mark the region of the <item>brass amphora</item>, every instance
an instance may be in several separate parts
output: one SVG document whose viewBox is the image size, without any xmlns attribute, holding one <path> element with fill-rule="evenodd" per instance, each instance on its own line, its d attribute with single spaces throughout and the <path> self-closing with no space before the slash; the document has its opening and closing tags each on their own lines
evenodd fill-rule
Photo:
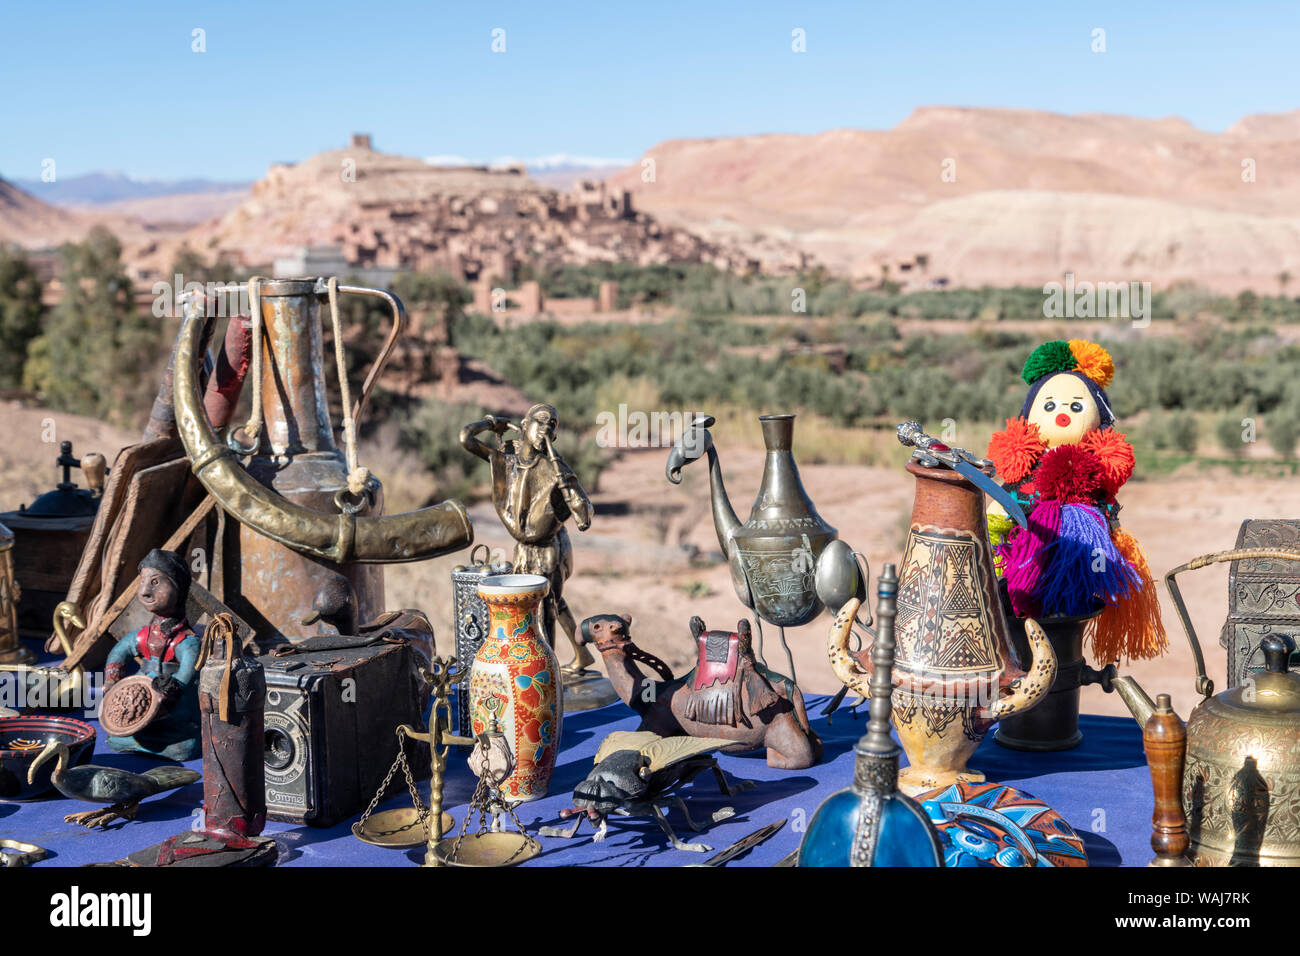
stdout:
<svg viewBox="0 0 1300 956">
<path fill-rule="evenodd" d="M 1026 670 L 1018 666 L 995 587 L 983 492 L 959 473 L 945 468 L 927 468 L 914 460 L 905 467 L 917 479 L 914 509 L 900 569 L 895 626 L 897 647 L 893 673 L 892 718 L 910 765 L 900 773 L 899 788 L 909 796 L 958 782 L 981 782 L 985 776 L 965 765 L 986 733 L 1000 718 L 1030 709 L 1047 695 L 1056 674 L 1056 657 L 1042 629 L 1030 618 L 1024 623 L 1032 658 Z M 866 697 L 870 692 L 866 655 L 848 650 L 851 619 L 844 608 L 831 628 L 828 648 L 833 671 L 847 686 Z"/>
</svg>

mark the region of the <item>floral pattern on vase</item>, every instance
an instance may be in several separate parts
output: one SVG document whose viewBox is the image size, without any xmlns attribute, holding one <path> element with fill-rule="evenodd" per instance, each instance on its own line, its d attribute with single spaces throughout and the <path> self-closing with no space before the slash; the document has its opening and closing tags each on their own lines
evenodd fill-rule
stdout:
<svg viewBox="0 0 1300 956">
<path fill-rule="evenodd" d="M 470 719 L 473 734 L 485 733 L 494 715 L 511 746 L 517 767 L 501 786 L 504 797 L 511 802 L 524 802 L 545 796 L 556 761 L 562 721 L 562 693 L 555 655 L 540 627 L 540 605 L 550 586 L 546 578 L 539 575 L 511 574 L 484 577 L 477 591 L 488 607 L 489 630 L 472 663 L 469 679 Z"/>
</svg>

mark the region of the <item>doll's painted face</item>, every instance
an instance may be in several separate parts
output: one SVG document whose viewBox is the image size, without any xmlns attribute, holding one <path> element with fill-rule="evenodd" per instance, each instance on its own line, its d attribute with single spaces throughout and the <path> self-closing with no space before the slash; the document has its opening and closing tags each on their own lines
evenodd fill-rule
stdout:
<svg viewBox="0 0 1300 956">
<path fill-rule="evenodd" d="M 138 596 L 140 604 L 151 614 L 165 618 L 179 616 L 179 590 L 174 582 L 158 570 L 151 568 L 141 569 Z"/>
<path fill-rule="evenodd" d="M 1086 433 L 1100 427 L 1100 411 L 1089 390 L 1077 376 L 1066 373 L 1055 373 L 1041 386 L 1027 417 L 1029 422 L 1038 426 L 1039 432 L 1050 448 L 1079 442 Z"/>
</svg>

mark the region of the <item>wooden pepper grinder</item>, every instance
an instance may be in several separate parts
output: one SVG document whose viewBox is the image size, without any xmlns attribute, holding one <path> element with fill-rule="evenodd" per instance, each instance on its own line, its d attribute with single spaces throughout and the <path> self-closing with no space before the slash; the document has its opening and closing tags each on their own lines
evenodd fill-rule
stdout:
<svg viewBox="0 0 1300 956">
<path fill-rule="evenodd" d="M 1185 725 L 1172 709 L 1170 694 L 1160 694 L 1157 698 L 1156 707 L 1143 728 L 1143 743 L 1151 774 L 1155 801 L 1153 814 L 1151 844 L 1157 856 L 1148 865 L 1164 867 L 1191 865 L 1186 855 L 1189 845 L 1186 818 L 1182 802 L 1182 784 L 1187 740 Z"/>
</svg>

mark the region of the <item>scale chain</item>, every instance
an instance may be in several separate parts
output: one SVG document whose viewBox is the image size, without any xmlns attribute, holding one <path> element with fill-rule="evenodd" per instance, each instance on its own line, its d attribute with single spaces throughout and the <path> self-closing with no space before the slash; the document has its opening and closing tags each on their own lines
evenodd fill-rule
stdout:
<svg viewBox="0 0 1300 956">
<path fill-rule="evenodd" d="M 399 751 L 397 756 L 358 822 L 357 826 L 363 830 L 366 822 L 372 814 L 383 796 L 388 790 L 394 775 L 399 766 L 402 768 L 406 783 L 413 800 L 413 807 L 417 814 L 417 818 L 425 832 L 427 841 L 429 811 L 420 798 L 405 753 L 405 734 L 398 730 Z M 384 831 L 384 835 L 397 832 L 397 830 Z"/>
</svg>

